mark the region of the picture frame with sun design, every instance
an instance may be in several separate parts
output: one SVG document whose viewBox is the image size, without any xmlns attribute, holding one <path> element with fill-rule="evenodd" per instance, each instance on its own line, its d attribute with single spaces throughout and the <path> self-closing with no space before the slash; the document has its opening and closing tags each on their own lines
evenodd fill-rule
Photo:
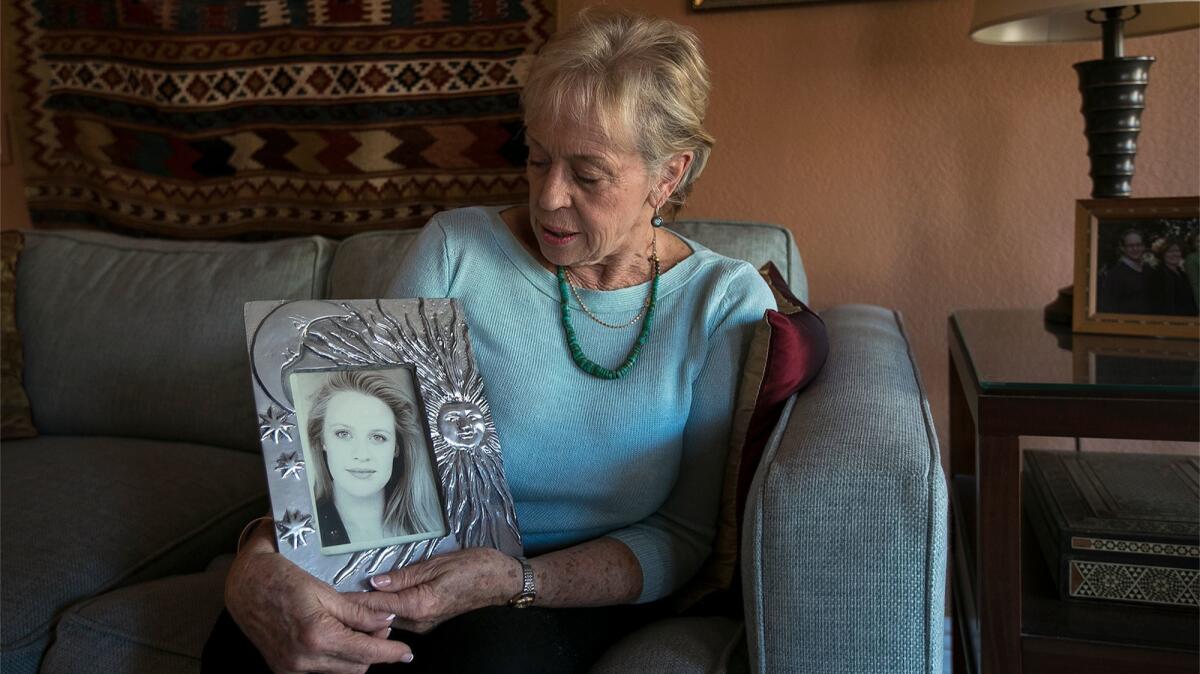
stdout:
<svg viewBox="0 0 1200 674">
<path fill-rule="evenodd" d="M 368 590 L 370 576 L 450 551 L 470 547 L 494 547 L 514 556 L 522 553 L 520 531 L 505 475 L 500 444 L 460 306 L 452 299 L 305 301 L 247 302 L 245 316 L 254 394 L 278 550 L 300 567 L 344 592 Z"/>
</svg>

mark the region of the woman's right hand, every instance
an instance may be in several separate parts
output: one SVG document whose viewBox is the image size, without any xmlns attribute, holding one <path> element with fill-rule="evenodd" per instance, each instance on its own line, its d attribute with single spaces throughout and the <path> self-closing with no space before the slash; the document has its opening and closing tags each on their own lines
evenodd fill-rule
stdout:
<svg viewBox="0 0 1200 674">
<path fill-rule="evenodd" d="M 372 663 L 411 661 L 412 653 L 407 644 L 387 639 L 393 617 L 347 600 L 331 587 L 315 578 L 276 552 L 266 528 L 260 526 L 235 559 L 225 583 L 225 600 L 228 611 L 274 672 L 321 672 L 362 674 Z"/>
</svg>

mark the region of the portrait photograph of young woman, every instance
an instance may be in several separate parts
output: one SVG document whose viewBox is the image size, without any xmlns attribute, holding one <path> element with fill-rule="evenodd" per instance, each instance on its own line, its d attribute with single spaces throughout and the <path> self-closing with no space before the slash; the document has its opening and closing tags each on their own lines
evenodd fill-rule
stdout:
<svg viewBox="0 0 1200 674">
<path fill-rule="evenodd" d="M 305 458 L 322 554 L 341 554 L 445 536 L 446 526 L 428 438 L 423 427 L 414 376 L 408 367 L 380 369 L 363 369 L 293 373 L 290 380 Z"/>
</svg>

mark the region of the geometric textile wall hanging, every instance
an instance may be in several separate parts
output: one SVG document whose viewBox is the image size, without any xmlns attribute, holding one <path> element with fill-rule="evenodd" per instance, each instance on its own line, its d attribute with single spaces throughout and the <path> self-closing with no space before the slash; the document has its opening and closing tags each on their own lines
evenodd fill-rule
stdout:
<svg viewBox="0 0 1200 674">
<path fill-rule="evenodd" d="M 311 233 L 340 236 L 363 230 L 419 226 L 435 211 L 462 205 L 519 202 L 527 198 L 519 91 L 532 58 L 554 28 L 554 0 L 12 0 L 4 25 L 5 68 L 14 110 L 12 137 L 25 172 L 31 216 L 35 227 L 95 227 L 173 237 L 213 238 Z"/>
</svg>

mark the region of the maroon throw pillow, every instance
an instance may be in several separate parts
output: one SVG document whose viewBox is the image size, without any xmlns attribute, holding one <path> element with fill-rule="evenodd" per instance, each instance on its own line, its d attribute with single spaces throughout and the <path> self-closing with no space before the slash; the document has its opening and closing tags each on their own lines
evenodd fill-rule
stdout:
<svg viewBox="0 0 1200 674">
<path fill-rule="evenodd" d="M 713 552 L 694 580 L 678 594 L 677 607 L 686 609 L 714 592 L 732 590 L 724 595 L 738 595 L 736 582 L 741 529 L 749 488 L 771 434 L 788 399 L 811 382 L 824 365 L 828 352 L 828 339 L 823 321 L 791 292 L 779 271 L 772 262 L 759 270 L 775 296 L 779 310 L 767 310 L 756 328 L 743 370 L 732 426 Z M 741 604 L 738 596 L 726 596 L 718 603 L 734 611 Z"/>
<path fill-rule="evenodd" d="M 749 363 L 743 375 L 743 395 L 748 377 L 758 376 L 757 393 L 752 413 L 743 437 L 737 483 L 737 522 L 740 528 L 750 485 L 763 452 L 785 404 L 791 396 L 804 388 L 817 376 L 827 359 L 829 344 L 825 326 L 819 315 L 794 296 L 775 264 L 768 262 L 760 271 L 775 295 L 779 310 L 767 310 L 755 337 L 756 342 L 763 332 L 769 343 L 761 375 L 749 372 Z"/>
</svg>

